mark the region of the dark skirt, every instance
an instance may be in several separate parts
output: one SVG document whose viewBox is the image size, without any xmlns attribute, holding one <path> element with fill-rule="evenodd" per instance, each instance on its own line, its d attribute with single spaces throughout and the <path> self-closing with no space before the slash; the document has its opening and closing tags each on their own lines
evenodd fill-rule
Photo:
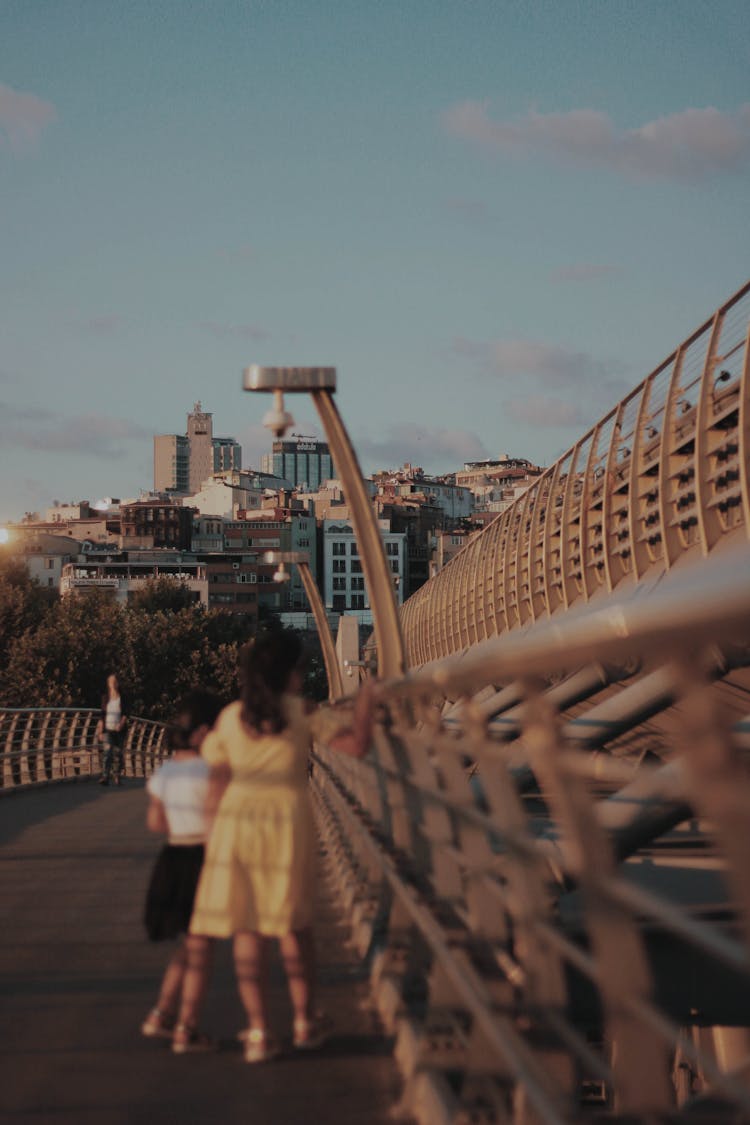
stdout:
<svg viewBox="0 0 750 1125">
<path fill-rule="evenodd" d="M 144 913 L 144 923 L 150 940 L 155 941 L 175 938 L 188 930 L 193 908 L 194 897 L 204 858 L 204 845 L 177 845 L 167 844 L 162 849 L 156 861 L 148 887 Z"/>
</svg>

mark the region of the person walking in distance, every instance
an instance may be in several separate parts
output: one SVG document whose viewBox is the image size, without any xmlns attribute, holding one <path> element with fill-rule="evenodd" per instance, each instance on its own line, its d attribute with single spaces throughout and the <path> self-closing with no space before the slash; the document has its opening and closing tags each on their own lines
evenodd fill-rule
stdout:
<svg viewBox="0 0 750 1125">
<path fill-rule="evenodd" d="M 200 755 L 201 744 L 221 711 L 221 701 L 211 693 L 195 690 L 178 705 L 175 721 L 166 729 L 170 757 L 147 781 L 149 800 L 146 823 L 150 831 L 167 835 L 168 841 L 162 848 L 155 863 L 148 887 L 144 912 L 144 922 L 150 941 L 179 940 L 179 945 L 169 960 L 162 981 L 157 1002 L 141 1026 L 142 1035 L 151 1038 L 171 1038 L 173 1052 L 179 1054 L 208 1049 L 213 1045 L 209 1038 L 183 1019 L 182 1006 L 194 1022 L 203 1001 L 213 949 L 212 939 L 187 934 L 196 888 L 204 857 L 204 845 L 208 829 L 207 804 L 210 770 Z M 185 988 L 186 969 L 190 964 L 189 988 Z"/>
<path fill-rule="evenodd" d="M 116 786 L 120 784 L 123 762 L 123 735 L 126 723 L 125 710 L 116 674 L 110 674 L 107 679 L 107 687 L 101 702 L 101 715 L 96 728 L 96 738 L 105 745 L 103 772 L 99 783 L 106 786 L 112 778 Z"/>
<path fill-rule="evenodd" d="M 342 752 L 362 757 L 369 748 L 373 714 L 373 695 L 370 683 L 362 687 L 352 713 L 307 713 L 300 694 L 302 646 L 296 634 L 284 631 L 259 637 L 242 651 L 240 699 L 223 710 L 213 731 L 203 740 L 202 755 L 212 769 L 212 783 L 218 804 L 200 879 L 190 929 L 191 934 L 222 938 L 233 936 L 238 991 L 249 1023 L 241 1035 L 246 1063 L 261 1063 L 278 1055 L 281 1049 L 269 1026 L 269 942 L 278 938 L 293 1008 L 293 1044 L 300 1049 L 318 1047 L 328 1035 L 328 1022 L 317 1009 L 315 997 L 315 951 L 312 931 L 316 837 L 308 785 L 308 755 L 313 737 Z"/>
</svg>

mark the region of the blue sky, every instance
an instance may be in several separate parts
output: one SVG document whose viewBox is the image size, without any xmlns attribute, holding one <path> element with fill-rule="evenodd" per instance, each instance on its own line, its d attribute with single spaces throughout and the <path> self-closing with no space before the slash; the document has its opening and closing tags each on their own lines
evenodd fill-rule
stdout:
<svg viewBox="0 0 750 1125">
<path fill-rule="evenodd" d="M 237 437 L 251 466 L 271 444 L 259 422 L 269 402 L 241 391 L 241 369 L 250 363 L 336 365 L 339 406 L 366 472 L 410 460 L 430 471 L 450 471 L 468 460 L 506 452 L 548 465 L 730 295 L 750 274 L 750 7 L 742 2 L 421 0 L 395 2 L 120 0 L 0 0 L 0 520 L 60 501 L 134 495 L 152 484 L 152 435 L 180 431 L 195 400 L 214 413 L 214 433 Z M 320 432 L 310 406 L 293 400 L 298 431 Z"/>
</svg>

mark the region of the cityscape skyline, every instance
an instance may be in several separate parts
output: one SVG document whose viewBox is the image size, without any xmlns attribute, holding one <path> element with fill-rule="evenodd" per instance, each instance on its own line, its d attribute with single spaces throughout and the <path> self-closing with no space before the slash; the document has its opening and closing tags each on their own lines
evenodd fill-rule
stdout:
<svg viewBox="0 0 750 1125">
<path fill-rule="evenodd" d="M 241 393 L 241 371 L 248 364 L 332 364 L 339 372 L 338 404 L 366 474 L 411 461 L 434 473 L 503 453 L 549 465 L 746 281 L 750 244 L 745 205 L 750 191 L 750 50 L 746 4 L 735 0 L 589 5 L 471 3 L 306 3 L 185 5 L 70 1 L 44 7 L 11 0 L 0 11 L 0 291 L 0 521 L 90 493 L 134 496 L 152 480 L 152 437 L 169 431 L 190 401 L 209 400 L 218 433 L 234 435 L 250 465 L 271 447 L 260 421 L 266 405 Z M 323 440 L 311 403 L 294 398 L 295 429 Z"/>
</svg>

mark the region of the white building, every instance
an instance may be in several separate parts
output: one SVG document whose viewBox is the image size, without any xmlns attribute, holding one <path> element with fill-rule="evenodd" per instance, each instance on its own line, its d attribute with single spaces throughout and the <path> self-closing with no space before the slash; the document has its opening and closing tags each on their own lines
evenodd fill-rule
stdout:
<svg viewBox="0 0 750 1125">
<path fill-rule="evenodd" d="M 357 617 L 360 624 L 372 625 L 372 615 L 358 546 L 352 526 L 346 521 L 325 518 L 323 522 L 323 548 L 324 602 L 326 610 Z M 393 577 L 394 589 L 398 604 L 403 602 L 404 577 L 406 562 L 406 534 L 390 532 L 390 520 L 378 520 L 389 566 Z"/>
<path fill-rule="evenodd" d="M 208 584 L 205 564 L 192 559 L 186 559 L 178 553 L 163 551 L 156 552 L 138 552 L 137 558 L 116 558 L 109 556 L 102 558 L 79 558 L 63 565 L 60 586 L 60 596 L 83 595 L 97 589 L 108 594 L 119 603 L 126 603 L 133 592 L 143 589 L 147 582 L 162 578 L 167 578 L 182 584 L 192 591 L 197 602 L 208 605 Z"/>
<path fill-rule="evenodd" d="M 263 489 L 253 485 L 253 474 L 240 471 L 227 471 L 210 475 L 193 495 L 184 498 L 183 503 L 188 506 L 196 508 L 201 515 L 214 516 L 235 519 L 239 510 L 251 510 L 260 509 L 264 493 Z"/>
<path fill-rule="evenodd" d="M 66 535 L 24 530 L 17 525 L 8 529 L 8 539 L 1 549 L 24 562 L 31 578 L 43 587 L 56 590 L 60 588 L 61 578 L 64 566 L 79 554 L 81 542 Z"/>
</svg>

